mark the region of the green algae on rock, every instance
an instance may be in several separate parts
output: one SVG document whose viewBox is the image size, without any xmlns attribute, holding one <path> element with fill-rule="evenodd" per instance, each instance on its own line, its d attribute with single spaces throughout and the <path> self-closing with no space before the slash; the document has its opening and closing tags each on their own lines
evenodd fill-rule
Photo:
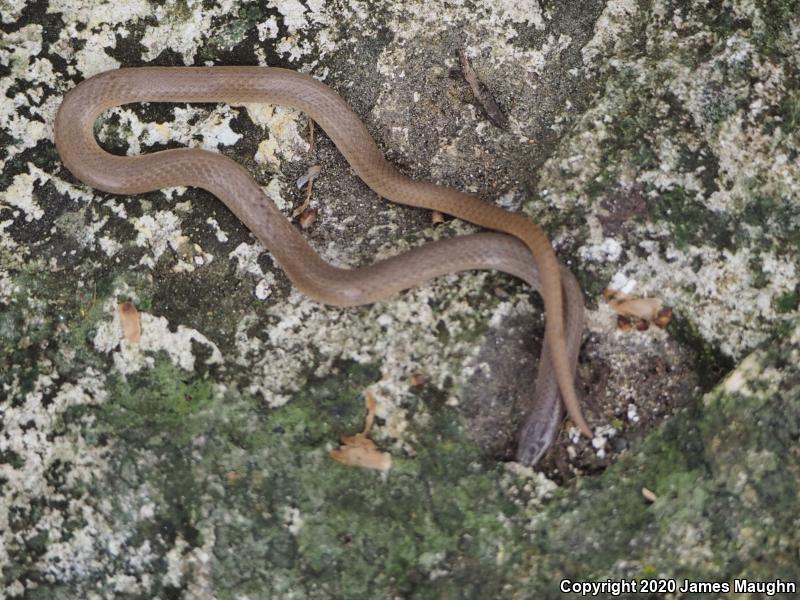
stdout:
<svg viewBox="0 0 800 600">
<path fill-rule="evenodd" d="M 800 536 L 795 526 L 800 462 L 794 449 L 800 432 L 800 320 L 796 320 L 790 334 L 779 344 L 770 344 L 748 356 L 728 377 L 699 403 L 677 415 L 647 439 L 637 451 L 611 468 L 601 479 L 581 481 L 574 495 L 565 495 L 549 509 L 554 519 L 542 517 L 530 532 L 548 552 L 535 552 L 519 565 L 518 574 L 531 585 L 519 597 L 550 597 L 562 577 L 603 581 L 609 578 L 666 578 L 731 582 L 736 578 L 765 581 L 799 581 Z M 656 493 L 656 501 L 650 505 L 640 493 L 644 486 Z"/>
</svg>

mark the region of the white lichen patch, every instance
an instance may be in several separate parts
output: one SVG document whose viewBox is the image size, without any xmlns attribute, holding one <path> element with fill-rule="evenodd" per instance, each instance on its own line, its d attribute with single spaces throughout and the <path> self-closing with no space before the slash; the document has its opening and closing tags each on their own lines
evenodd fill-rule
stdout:
<svg viewBox="0 0 800 600">
<path fill-rule="evenodd" d="M 278 37 L 279 30 L 276 17 L 274 16 L 270 16 L 264 21 L 256 25 L 256 29 L 258 33 L 258 38 L 261 43 L 269 39 L 274 39 Z"/>
<path fill-rule="evenodd" d="M 106 25 L 114 25 L 135 23 L 151 14 L 152 7 L 147 0 L 127 0 L 123 4 L 112 0 L 99 0 L 89 3 L 81 2 L 77 3 L 71 0 L 49 0 L 47 13 L 60 13 L 65 22 L 84 24 L 88 30 Z"/>
<path fill-rule="evenodd" d="M 261 279 L 265 275 L 258 263 L 258 259 L 264 252 L 263 246 L 257 243 L 240 243 L 229 255 L 229 257 L 235 259 L 237 264 L 237 276 L 251 275 Z"/>
<path fill-rule="evenodd" d="M 34 79 L 38 73 L 37 66 L 39 59 L 35 58 L 42 52 L 42 26 L 38 24 L 29 24 L 9 33 L 4 32 L 0 42 L 0 64 L 11 72 L 0 78 L 0 130 L 5 131 L 12 141 L 6 145 L 6 156 L 0 158 L 0 169 L 14 156 L 27 149 L 33 147 L 41 140 L 47 137 L 48 130 L 45 120 L 36 115 L 32 118 L 22 116 L 20 108 L 38 109 L 39 100 L 35 97 L 20 93 L 12 96 L 10 91 L 17 81 L 22 80 Z"/>
<path fill-rule="evenodd" d="M 215 234 L 217 241 L 223 243 L 229 240 L 228 236 L 226 232 L 222 230 L 217 220 L 211 216 L 206 219 L 206 223 L 211 227 Z"/>
<path fill-rule="evenodd" d="M 285 186 L 281 174 L 270 179 L 269 183 L 265 186 L 262 186 L 262 190 L 273 203 L 283 212 L 288 215 L 292 206 L 292 204 L 284 198 Z"/>
<path fill-rule="evenodd" d="M 213 31 L 212 20 L 220 15 L 223 7 L 215 6 L 207 9 L 202 2 L 191 0 L 185 3 L 174 0 L 168 0 L 162 4 L 155 5 L 152 14 L 156 17 L 157 25 L 151 25 L 147 27 L 141 42 L 146 49 L 143 58 L 146 62 L 154 59 L 166 49 L 170 49 L 181 55 L 185 65 L 193 64 L 198 49 L 208 38 L 209 33 Z"/>
<path fill-rule="evenodd" d="M 269 136 L 259 144 L 255 159 L 258 163 L 265 164 L 275 171 L 279 170 L 283 160 L 295 161 L 302 157 L 309 148 L 309 144 L 300 133 L 299 126 L 305 121 L 296 110 L 279 106 L 259 104 L 247 104 L 245 107 L 252 121 L 263 129 L 269 132 Z"/>
<path fill-rule="evenodd" d="M 259 257 L 263 254 L 264 250 L 262 246 L 257 243 L 251 244 L 241 243 L 228 255 L 237 261 L 237 277 L 254 277 L 258 280 L 254 288 L 254 294 L 260 300 L 265 300 L 272 294 L 272 288 L 275 284 L 275 276 L 270 272 L 264 272 L 258 263 Z"/>
<path fill-rule="evenodd" d="M 108 48 L 112 49 L 116 48 L 117 33 L 108 25 L 104 25 L 95 30 L 85 30 L 90 32 L 85 38 L 85 46 L 76 52 L 73 57 L 76 63 L 77 70 L 86 78 L 102 72 L 119 68 L 122 64 L 105 51 Z"/>
<path fill-rule="evenodd" d="M 558 489 L 558 485 L 544 474 L 524 465 L 514 462 L 505 462 L 503 466 L 503 472 L 500 479 L 500 487 L 507 498 L 532 518 L 525 525 L 526 530 L 533 530 L 544 514 L 543 507 Z"/>
<path fill-rule="evenodd" d="M 27 163 L 28 171 L 14 176 L 10 185 L 5 189 L 0 191 L 0 210 L 10 210 L 11 216 L 18 218 L 23 215 L 23 219 L 27 222 L 41 219 L 44 214 L 43 210 L 35 197 L 34 189 L 36 184 L 41 186 L 49 182 L 62 194 L 80 202 L 90 202 L 95 196 L 67 182 L 60 178 L 49 174 L 32 163 Z"/>
<path fill-rule="evenodd" d="M 169 247 L 176 252 L 188 241 L 188 237 L 183 235 L 180 225 L 180 218 L 171 211 L 159 211 L 151 214 L 146 214 L 131 220 L 137 234 L 135 242 L 138 246 L 146 248 L 150 251 L 150 255 L 143 256 L 139 263 L 152 267 Z"/>
<path fill-rule="evenodd" d="M 639 11 L 639 4 L 634 0 L 610 0 L 595 24 L 595 36 L 582 48 L 581 52 L 584 63 L 588 66 L 593 66 L 599 57 L 620 49 L 621 38 L 630 31 L 632 21 Z"/>
<path fill-rule="evenodd" d="M 272 287 L 270 283 L 265 279 L 261 279 L 256 285 L 254 291 L 254 295 L 260 300 L 265 300 L 272 295 Z"/>
<path fill-rule="evenodd" d="M 763 352 L 754 352 L 743 359 L 733 372 L 729 374 L 723 382 L 720 392 L 745 396 L 752 396 L 757 386 L 759 395 L 765 395 L 777 392 L 777 387 L 781 381 L 780 374 L 773 369 L 765 369 L 763 363 Z M 718 396 L 710 395 L 705 398 L 707 403 L 714 402 Z M 796 335 L 800 330 L 800 325 L 794 329 Z M 800 355 L 800 351 L 794 351 L 795 355 Z M 787 361 L 793 358 L 786 356 Z"/>
<path fill-rule="evenodd" d="M 232 146 L 240 140 L 242 135 L 232 130 L 229 122 L 238 115 L 231 106 L 221 105 L 209 111 L 193 107 L 173 107 L 174 120 L 168 122 L 154 123 L 142 122 L 132 110 L 124 108 L 114 108 L 106 114 L 118 116 L 121 127 L 113 128 L 113 136 L 117 138 L 122 137 L 128 147 L 127 155 L 142 154 L 142 146 L 146 147 L 171 141 L 190 147 L 216 151 L 222 146 Z M 105 142 L 110 136 L 107 118 L 98 133 L 98 138 Z"/>
<path fill-rule="evenodd" d="M 4 209 L 17 209 L 16 211 L 12 210 L 12 216 L 17 217 L 22 213 L 26 222 L 40 219 L 44 213 L 42 209 L 34 197 L 33 191 L 34 187 L 34 182 L 38 179 L 29 173 L 26 173 L 15 176 L 10 186 L 4 190 L 0 191 L 0 210 Z"/>
<path fill-rule="evenodd" d="M 166 555 L 167 570 L 162 579 L 163 585 L 178 588 L 187 583 L 193 597 L 203 597 L 207 595 L 213 595 L 210 578 L 211 562 L 211 552 L 213 548 L 214 533 L 212 528 L 204 528 L 211 531 L 203 531 L 204 547 L 191 548 L 188 542 L 179 535 L 173 546 Z"/>
<path fill-rule="evenodd" d="M 103 251 L 108 257 L 113 257 L 121 251 L 123 247 L 118 241 L 107 236 L 102 236 L 97 239 L 97 243 Z"/>
<path fill-rule="evenodd" d="M 452 374 L 461 372 L 463 363 L 476 351 L 475 342 L 465 340 L 471 330 L 492 317 L 461 298 L 485 276 L 480 274 L 447 277 L 412 291 L 400 298 L 357 309 L 339 309 L 323 306 L 297 292 L 292 293 L 287 301 L 269 308 L 269 326 L 264 330 L 250 331 L 255 322 L 254 317 L 241 320 L 236 335 L 237 363 L 248 366 L 247 391 L 262 395 L 270 406 L 279 407 L 301 390 L 310 378 L 328 375 L 335 361 L 340 359 L 380 364 L 382 379 L 369 388 L 378 400 L 377 414 L 386 424 L 375 430 L 377 434 L 395 439 L 402 448 L 409 449 L 413 439 L 404 405 L 414 401 L 410 381 L 411 376 L 422 371 L 431 385 L 445 387 Z M 431 307 L 431 301 L 445 297 L 448 301 L 436 312 Z M 449 343 L 441 345 L 439 338 L 442 327 L 449 332 Z M 459 376 L 453 394 L 458 398 L 465 377 Z"/>
<path fill-rule="evenodd" d="M 130 33 L 126 25 L 137 23 L 141 19 L 152 14 L 151 6 L 143 0 L 134 0 L 120 5 L 107 0 L 89 3 L 77 3 L 66 0 L 57 0 L 48 4 L 48 13 L 60 13 L 66 24 L 65 28 L 60 31 L 58 42 L 52 47 L 55 53 L 71 63 L 70 68 L 71 72 L 77 71 L 84 77 L 89 77 L 100 72 L 119 67 L 120 63 L 105 50 L 116 48 L 117 37 L 126 38 Z M 78 28 L 79 23 L 85 26 Z"/>
<path fill-rule="evenodd" d="M 282 16 L 284 25 L 291 35 L 299 31 L 308 28 L 311 22 L 321 20 L 321 10 L 325 5 L 325 1 L 313 0 L 305 4 L 297 0 L 270 0 L 267 5 L 271 8 L 275 8 Z"/>
<path fill-rule="evenodd" d="M 788 68 L 759 55 L 752 39 L 735 32 L 719 40 L 684 11 L 673 25 L 696 33 L 684 37 L 654 23 L 674 10 L 660 1 L 653 5 L 649 25 L 656 33 L 647 39 L 649 48 L 663 58 L 656 64 L 648 57 L 626 55 L 624 39 L 638 17 L 638 5 L 625 0 L 609 3 L 595 27 L 596 37 L 584 49 L 584 57 L 591 64 L 614 57 L 617 72 L 625 73 L 624 81 L 639 87 L 638 96 L 653 102 L 652 114 L 631 114 L 631 91 L 625 86 L 607 90 L 585 114 L 555 156 L 543 167 L 540 186 L 548 192 L 542 195 L 555 210 L 579 207 L 588 213 L 589 236 L 579 253 L 587 266 L 616 265 L 616 272 L 638 282 L 637 294 L 658 297 L 694 323 L 702 338 L 737 359 L 765 340 L 774 322 L 787 318 L 778 311 L 779 300 L 795 288 L 800 272 L 796 257 L 776 236 L 776 232 L 800 226 L 770 213 L 769 206 L 782 206 L 800 196 L 800 163 L 787 158 L 797 151 L 797 137 L 786 131 L 781 114 L 787 98 Z M 625 223 L 627 241 L 610 253 L 600 219 L 607 197 L 593 198 L 584 191 L 609 176 L 623 202 L 620 216 L 625 220 L 624 198 L 638 192 L 642 197 L 635 219 Z M 609 148 L 613 148 L 623 123 L 630 123 L 633 115 L 647 130 L 647 147 L 654 153 L 654 164 L 637 170 L 633 148 L 624 146 L 615 151 L 613 163 L 608 164 Z M 725 227 L 741 231 L 734 247 L 721 247 L 711 234 L 703 238 L 703 232 Z M 671 201 L 708 211 L 701 218 L 660 207 Z M 696 44 L 714 45 L 699 63 L 682 59 L 682 52 L 692 53 Z M 767 207 L 762 222 L 742 219 L 746 210 L 763 202 Z M 669 115 L 676 105 L 688 115 L 679 126 Z M 655 209 L 659 209 L 664 218 L 644 217 Z M 702 232 L 693 239 L 683 232 L 695 230 Z M 710 185 L 709 167 L 717 169 Z M 677 242 L 678 234 L 689 238 Z"/>
<path fill-rule="evenodd" d="M 177 0 L 168 0 L 163 3 L 148 6 L 147 16 L 153 17 L 156 24 L 146 26 L 141 43 L 146 49 L 142 60 L 152 61 L 167 49 L 182 55 L 183 63 L 189 65 L 196 62 L 198 51 L 211 43 L 224 48 L 232 48 L 241 41 L 241 29 L 232 26 L 226 18 L 232 10 L 237 10 L 237 5 L 230 0 L 224 0 L 218 3 L 210 3 L 191 0 L 184 2 Z M 335 46 L 327 34 L 320 35 L 317 47 L 307 38 L 313 38 L 313 31 L 328 20 L 327 4 L 321 0 L 307 0 L 304 4 L 298 0 L 271 0 L 267 6 L 281 15 L 283 27 L 279 29 L 275 14 L 270 14 L 260 23 L 254 23 L 260 43 L 268 39 L 275 40 L 278 52 L 294 62 L 316 50 L 328 51 Z M 257 54 L 260 49 L 257 45 L 251 50 Z"/>
<path fill-rule="evenodd" d="M 104 353 L 111 353 L 116 370 L 123 374 L 131 373 L 154 366 L 159 352 L 165 352 L 173 364 L 189 372 L 194 371 L 196 358 L 192 350 L 193 342 L 207 347 L 212 354 L 205 360 L 205 364 L 219 364 L 223 362 L 222 354 L 217 346 L 203 334 L 180 324 L 173 333 L 167 319 L 144 312 L 139 312 L 141 327 L 141 338 L 138 344 L 131 344 L 124 337 L 117 304 L 112 298 L 103 308 L 107 318 L 100 323 L 92 341 L 97 351 Z"/>
<path fill-rule="evenodd" d="M 330 21 L 327 3 L 323 0 L 306 0 L 305 4 L 297 0 L 270 0 L 269 6 L 276 9 L 281 15 L 288 34 L 277 39 L 276 48 L 279 54 L 293 62 L 315 52 L 322 56 L 335 48 L 335 43 L 324 29 L 317 36 L 311 36 L 311 31 Z M 267 22 L 269 28 L 269 18 Z"/>
<path fill-rule="evenodd" d="M 615 262 L 621 257 L 623 250 L 622 245 L 616 240 L 612 238 L 604 238 L 600 243 L 583 245 L 579 250 L 580 255 L 583 260 L 598 262 Z"/>
<path fill-rule="evenodd" d="M 764 340 L 768 334 L 762 323 L 775 321 L 779 316 L 776 310 L 776 299 L 794 289 L 800 276 L 795 258 L 768 252 L 759 252 L 751 248 L 740 248 L 733 252 L 701 245 L 682 252 L 670 247 L 664 256 L 654 250 L 647 255 L 646 263 L 636 259 L 629 262 L 622 268 L 626 275 L 643 283 L 638 291 L 643 295 L 660 297 L 666 305 L 682 308 L 695 324 L 703 338 L 716 344 L 728 355 L 738 357 Z M 757 285 L 756 278 L 762 276 L 768 277 L 767 285 Z M 760 271 L 754 272 L 751 266 L 754 262 L 761 265 Z M 698 257 L 702 266 L 696 268 Z"/>
<path fill-rule="evenodd" d="M 10 274 L 4 270 L 0 269 L 0 303 L 9 304 L 11 299 L 19 290 L 19 286 L 14 281 Z"/>
<path fill-rule="evenodd" d="M 291 534 L 297 537 L 304 524 L 304 520 L 299 509 L 293 506 L 284 507 L 283 514 L 284 524 Z"/>
<path fill-rule="evenodd" d="M 489 25 L 494 27 L 503 26 L 509 23 L 532 26 L 538 30 L 544 30 L 546 26 L 545 17 L 540 0 L 522 0 L 518 2 L 494 2 L 490 0 L 482 0 L 476 3 L 478 10 L 485 14 Z"/>
<path fill-rule="evenodd" d="M 73 420 L 64 427 L 64 414 L 73 407 L 98 405 L 107 401 L 104 377 L 91 367 L 75 381 L 61 381 L 52 364 L 43 361 L 38 365 L 40 374 L 24 394 L 17 382 L 3 390 L 5 401 L 0 408 L 3 425 L 0 435 L 0 453 L 14 459 L 0 463 L 0 476 L 5 482 L 0 488 L 0 571 L 9 567 L 9 550 L 24 545 L 37 536 L 46 536 L 48 542 L 46 551 L 32 567 L 51 580 L 65 582 L 82 577 L 102 564 L 110 543 L 115 540 L 121 547 L 134 532 L 125 530 L 114 530 L 106 513 L 81 491 L 106 475 L 108 455 L 113 451 L 113 441 L 104 446 L 91 445 L 81 436 L 82 424 Z M 23 595 L 28 581 L 18 580 L 5 590 L 13 597 Z M 136 549 L 128 546 L 127 553 L 135 555 Z M 92 417 L 83 418 L 85 424 L 91 423 Z M 30 511 L 31 505 L 40 507 L 34 512 Z M 28 515 L 28 521 L 21 520 L 21 515 Z"/>
<path fill-rule="evenodd" d="M 25 0 L 0 0 L 0 21 L 7 24 L 14 23 L 22 13 L 26 5 Z"/>
</svg>

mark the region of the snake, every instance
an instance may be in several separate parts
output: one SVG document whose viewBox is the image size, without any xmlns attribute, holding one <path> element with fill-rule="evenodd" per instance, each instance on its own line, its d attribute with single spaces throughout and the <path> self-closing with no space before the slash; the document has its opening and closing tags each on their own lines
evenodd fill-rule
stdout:
<svg viewBox="0 0 800 600">
<path fill-rule="evenodd" d="M 100 73 L 82 81 L 66 93 L 53 123 L 56 148 L 66 169 L 82 182 L 107 193 L 131 195 L 179 186 L 203 188 L 215 196 L 252 232 L 299 290 L 319 302 L 344 308 L 376 302 L 444 274 L 477 269 L 495 269 L 517 277 L 539 291 L 545 308 L 545 331 L 535 388 L 519 432 L 517 460 L 533 465 L 554 440 L 565 410 L 583 435 L 592 437 L 577 398 L 574 379 L 583 323 L 583 297 L 575 277 L 560 264 L 545 230 L 521 213 L 512 212 L 456 189 L 410 178 L 399 171 L 386 158 L 360 118 L 334 89 L 308 75 L 284 68 L 254 66 L 168 67 L 126 67 Z M 326 263 L 241 164 L 219 153 L 196 148 L 171 149 L 131 156 L 118 156 L 102 149 L 95 138 L 94 124 L 102 112 L 121 105 L 145 102 L 172 103 L 261 103 L 288 106 L 304 113 L 322 128 L 358 176 L 378 195 L 395 203 L 438 211 L 492 231 L 430 242 L 393 257 L 358 268 L 341 268 Z"/>
</svg>

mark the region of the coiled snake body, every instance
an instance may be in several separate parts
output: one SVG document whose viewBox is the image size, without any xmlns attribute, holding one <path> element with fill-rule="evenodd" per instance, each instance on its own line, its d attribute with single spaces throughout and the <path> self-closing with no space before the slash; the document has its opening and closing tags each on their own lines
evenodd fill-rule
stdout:
<svg viewBox="0 0 800 600">
<path fill-rule="evenodd" d="M 540 291 L 547 312 L 545 339 L 532 406 L 520 434 L 518 461 L 533 464 L 552 442 L 562 416 L 560 397 L 575 424 L 587 435 L 592 435 L 578 404 L 573 380 L 583 320 L 583 301 L 577 282 L 568 270 L 560 266 L 548 238 L 538 226 L 520 214 L 512 213 L 457 190 L 413 180 L 401 174 L 386 160 L 360 119 L 336 92 L 311 77 L 289 70 L 265 67 L 143 67 L 107 71 L 82 82 L 66 95 L 55 120 L 56 147 L 66 167 L 83 182 L 100 190 L 122 194 L 141 193 L 174 186 L 200 186 L 218 197 L 257 237 L 300 290 L 323 303 L 351 307 L 374 302 L 442 274 L 471 269 L 498 269 L 519 277 Z M 291 106 L 304 112 L 323 128 L 362 180 L 378 194 L 394 202 L 440 211 L 501 233 L 481 233 L 428 244 L 392 258 L 359 269 L 340 269 L 325 263 L 239 164 L 221 155 L 198 149 L 177 149 L 126 157 L 109 154 L 98 146 L 92 128 L 102 111 L 121 104 L 147 102 L 246 103 L 258 102 Z"/>
</svg>

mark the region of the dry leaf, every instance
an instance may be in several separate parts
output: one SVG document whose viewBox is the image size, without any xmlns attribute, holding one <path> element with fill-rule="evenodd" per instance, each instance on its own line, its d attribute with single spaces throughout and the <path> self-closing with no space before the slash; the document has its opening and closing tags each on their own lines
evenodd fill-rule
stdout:
<svg viewBox="0 0 800 600">
<path fill-rule="evenodd" d="M 229 485 L 233 485 L 237 483 L 242 477 L 240 473 L 236 471 L 227 471 L 224 475 L 226 481 Z"/>
<path fill-rule="evenodd" d="M 305 209 L 299 216 L 298 221 L 302 229 L 308 229 L 316 221 L 318 213 L 317 209 Z"/>
<path fill-rule="evenodd" d="M 622 315 L 617 315 L 617 327 L 622 331 L 629 331 L 633 326 L 631 319 Z"/>
<path fill-rule="evenodd" d="M 671 307 L 663 307 L 658 313 L 654 320 L 654 324 L 660 328 L 665 328 L 671 321 L 673 314 Z"/>
<path fill-rule="evenodd" d="M 374 423 L 375 413 L 376 415 L 377 402 L 373 394 L 370 390 L 366 390 L 365 395 L 365 401 L 367 409 L 367 416 L 365 420 L 365 427 L 361 434 L 365 436 L 369 433 Z"/>
<path fill-rule="evenodd" d="M 428 383 L 427 377 L 423 374 L 419 373 L 415 373 L 411 375 L 409 382 L 411 386 L 417 388 L 424 387 Z"/>
<path fill-rule="evenodd" d="M 662 328 L 668 324 L 672 317 L 672 310 L 668 307 L 662 307 L 662 301 L 657 298 L 643 298 L 629 295 L 617 290 L 606 288 L 603 292 L 603 296 L 608 303 L 618 314 L 618 326 L 623 330 L 629 330 L 634 321 L 636 329 L 640 331 L 647 330 L 651 322 Z M 627 322 L 622 320 L 627 318 Z"/>
<path fill-rule="evenodd" d="M 118 311 L 124 339 L 131 345 L 138 345 L 141 338 L 141 329 L 139 313 L 135 306 L 129 302 L 125 302 L 118 305 Z"/>
<path fill-rule="evenodd" d="M 305 175 L 301 176 L 297 181 L 297 186 L 300 189 L 307 184 L 308 185 L 304 202 L 292 211 L 292 218 L 295 218 L 302 214 L 308 208 L 313 190 L 313 182 L 319 175 L 321 171 L 321 165 L 316 164 L 309 167 Z"/>
<path fill-rule="evenodd" d="M 392 464 L 391 455 L 378 450 L 374 443 L 368 438 L 364 437 L 360 435 L 342 438 L 343 445 L 338 450 L 334 450 L 329 453 L 330 458 L 340 463 L 350 466 L 386 471 L 390 469 Z M 345 440 L 351 440 L 353 444 L 348 444 Z"/>
<path fill-rule="evenodd" d="M 375 444 L 367 435 L 374 422 L 377 403 L 372 393 L 368 389 L 365 394 L 367 413 L 364 430 L 360 433 L 352 436 L 342 436 L 340 448 L 330 452 L 329 457 L 334 460 L 345 465 L 386 471 L 391 468 L 392 462 L 390 453 L 380 452 Z"/>
<path fill-rule="evenodd" d="M 432 210 L 431 216 L 432 224 L 437 225 L 445 222 L 445 217 L 443 213 L 437 210 Z"/>
<path fill-rule="evenodd" d="M 307 171 L 304 175 L 297 179 L 296 184 L 299 190 L 301 189 L 307 184 L 314 181 L 319 175 L 321 171 L 321 166 L 317 164 L 310 166 Z"/>
<path fill-rule="evenodd" d="M 647 501 L 651 503 L 656 501 L 657 497 L 657 495 L 652 491 L 645 487 L 642 487 L 641 491 L 642 495 Z"/>
</svg>

